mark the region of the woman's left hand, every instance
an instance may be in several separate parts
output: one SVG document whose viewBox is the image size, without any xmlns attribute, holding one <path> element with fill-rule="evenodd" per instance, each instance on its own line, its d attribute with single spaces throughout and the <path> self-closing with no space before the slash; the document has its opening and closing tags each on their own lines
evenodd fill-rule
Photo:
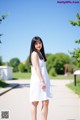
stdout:
<svg viewBox="0 0 80 120">
<path fill-rule="evenodd" d="M 46 85 L 44 81 L 41 81 L 41 87 L 43 90 L 46 89 Z"/>
</svg>

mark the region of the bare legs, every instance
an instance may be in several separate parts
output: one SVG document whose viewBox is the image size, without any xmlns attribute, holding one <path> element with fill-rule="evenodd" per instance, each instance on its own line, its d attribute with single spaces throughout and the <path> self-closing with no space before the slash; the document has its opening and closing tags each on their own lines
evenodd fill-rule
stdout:
<svg viewBox="0 0 80 120">
<path fill-rule="evenodd" d="M 48 108 L 49 100 L 44 100 L 46 101 L 42 101 L 42 110 L 41 108 L 42 116 L 42 120 L 47 120 L 48 110 Z"/>
<path fill-rule="evenodd" d="M 31 110 L 32 114 L 32 120 L 37 120 L 37 108 L 38 102 L 32 102 Z"/>
<path fill-rule="evenodd" d="M 48 108 L 49 100 L 46 100 L 42 101 L 42 106 L 41 110 L 42 116 L 42 120 L 47 120 L 48 110 Z M 37 107 L 39 102 L 32 102 L 31 110 L 32 114 L 32 120 L 37 120 Z"/>
</svg>

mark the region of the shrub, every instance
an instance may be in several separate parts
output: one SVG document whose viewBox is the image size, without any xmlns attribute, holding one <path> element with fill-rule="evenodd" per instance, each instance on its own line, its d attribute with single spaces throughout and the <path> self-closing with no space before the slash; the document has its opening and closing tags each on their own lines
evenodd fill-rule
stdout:
<svg viewBox="0 0 80 120">
<path fill-rule="evenodd" d="M 48 72 L 49 74 L 49 72 L 54 66 L 55 55 L 48 55 L 46 65 Z"/>
<path fill-rule="evenodd" d="M 29 57 L 28 57 L 25 64 L 25 69 L 27 72 L 31 72 L 31 67 L 29 61 Z"/>
<path fill-rule="evenodd" d="M 69 56 L 67 54 L 61 53 L 56 53 L 55 56 L 56 57 L 54 61 L 54 67 L 56 71 L 57 74 L 64 74 L 64 66 L 66 63 L 69 64 L 71 60 Z"/>
<path fill-rule="evenodd" d="M 56 76 L 57 75 L 55 69 L 53 68 L 51 68 L 49 72 L 50 76 Z"/>
<path fill-rule="evenodd" d="M 17 58 L 12 58 L 9 62 L 9 66 L 12 66 L 13 67 L 13 71 L 16 72 L 18 71 L 18 65 L 20 64 L 20 60 Z"/>
<path fill-rule="evenodd" d="M 70 63 L 71 59 L 67 54 L 61 53 L 58 53 L 54 54 L 48 55 L 47 59 L 47 63 L 46 64 L 48 72 L 53 68 L 55 68 L 56 73 L 59 74 L 64 74 L 64 66 L 67 62 L 67 64 Z"/>
<path fill-rule="evenodd" d="M 25 70 L 25 65 L 21 63 L 18 65 L 18 69 L 20 72 L 24 72 Z"/>
</svg>

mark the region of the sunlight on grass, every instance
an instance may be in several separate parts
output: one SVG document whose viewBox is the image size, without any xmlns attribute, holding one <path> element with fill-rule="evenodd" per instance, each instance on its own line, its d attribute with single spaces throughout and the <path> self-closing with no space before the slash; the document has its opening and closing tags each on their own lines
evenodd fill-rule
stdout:
<svg viewBox="0 0 80 120">
<path fill-rule="evenodd" d="M 31 75 L 31 73 L 27 73 L 15 72 L 16 73 L 13 73 L 12 77 L 14 77 L 12 78 L 16 80 L 19 79 L 30 79 Z"/>
<path fill-rule="evenodd" d="M 62 80 L 67 79 L 74 79 L 74 75 L 73 74 L 71 75 L 66 76 L 64 75 L 58 75 L 54 77 L 55 76 L 49 76 L 51 80 L 52 79 L 58 79 Z"/>
<path fill-rule="evenodd" d="M 76 82 L 76 86 L 74 86 L 74 83 L 71 83 L 67 85 L 70 89 L 71 89 L 77 94 L 80 96 L 80 80 L 77 80 Z"/>
<path fill-rule="evenodd" d="M 17 72 L 13 73 L 13 77 L 12 75 L 13 79 L 17 79 L 15 80 L 20 79 L 30 79 L 31 77 L 31 73 L 27 73 L 26 71 L 26 73 Z M 53 76 L 49 76 L 50 79 L 63 79 L 61 80 L 66 79 L 74 79 L 74 76 L 72 75 L 64 76 L 66 75 L 58 75 L 54 77 Z"/>
</svg>

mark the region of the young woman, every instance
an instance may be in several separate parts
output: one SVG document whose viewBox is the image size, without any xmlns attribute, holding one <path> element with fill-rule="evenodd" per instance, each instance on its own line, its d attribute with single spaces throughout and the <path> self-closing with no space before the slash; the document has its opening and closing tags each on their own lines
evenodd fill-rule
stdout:
<svg viewBox="0 0 80 120">
<path fill-rule="evenodd" d="M 31 67 L 31 75 L 30 90 L 30 96 L 31 108 L 32 116 L 32 120 L 37 120 L 37 106 L 40 100 L 42 102 L 42 106 L 41 110 L 42 116 L 42 120 L 47 120 L 48 110 L 49 99 L 52 98 L 50 91 L 50 83 L 48 75 L 46 68 L 46 66 L 45 61 L 46 63 L 46 58 L 44 48 L 43 43 L 41 38 L 37 36 L 36 36 L 32 39 L 31 43 L 30 54 L 29 59 Z"/>
</svg>

